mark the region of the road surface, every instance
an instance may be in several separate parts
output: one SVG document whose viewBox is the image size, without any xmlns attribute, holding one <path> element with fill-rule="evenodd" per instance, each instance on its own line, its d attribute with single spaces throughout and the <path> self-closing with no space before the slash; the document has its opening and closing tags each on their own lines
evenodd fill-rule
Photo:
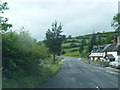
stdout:
<svg viewBox="0 0 120 90">
<path fill-rule="evenodd" d="M 87 64 L 86 64 L 82 62 L 77 58 L 68 57 L 64 57 L 64 64 L 61 70 L 52 78 L 47 81 L 38 87 L 41 88 L 98 88 L 96 87 L 103 88 L 118 88 L 118 78 L 117 74 L 113 73 L 108 73 L 111 71 L 106 71 L 105 69 L 98 67 Z"/>
</svg>

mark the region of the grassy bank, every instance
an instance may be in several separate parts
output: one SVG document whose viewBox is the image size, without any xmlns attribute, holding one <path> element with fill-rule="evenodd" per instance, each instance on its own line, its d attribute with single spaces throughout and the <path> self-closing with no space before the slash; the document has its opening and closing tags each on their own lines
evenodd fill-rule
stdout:
<svg viewBox="0 0 120 90">
<path fill-rule="evenodd" d="M 68 52 L 68 53 L 61 55 L 63 56 L 74 57 L 79 58 L 80 56 L 79 52 Z"/>
<path fill-rule="evenodd" d="M 63 64 L 61 61 L 60 63 L 52 64 L 47 65 L 49 64 L 47 64 L 42 67 L 41 66 L 41 71 L 39 71 L 35 74 L 31 72 L 31 75 L 26 75 L 28 76 L 19 75 L 21 76 L 13 79 L 3 79 L 3 88 L 34 88 L 41 84 L 42 83 L 47 80 L 54 75 L 55 75 L 56 72 L 60 69 L 62 64 Z"/>
</svg>

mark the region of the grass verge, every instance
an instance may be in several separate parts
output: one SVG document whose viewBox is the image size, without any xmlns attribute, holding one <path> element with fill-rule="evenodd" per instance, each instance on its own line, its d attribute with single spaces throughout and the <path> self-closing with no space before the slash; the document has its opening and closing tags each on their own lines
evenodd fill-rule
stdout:
<svg viewBox="0 0 120 90">
<path fill-rule="evenodd" d="M 71 52 L 64 54 L 61 55 L 63 56 L 74 57 L 79 58 L 80 56 L 79 52 L 78 51 L 76 52 Z"/>
<path fill-rule="evenodd" d="M 56 74 L 56 72 L 60 69 L 63 64 L 64 63 L 60 62 L 55 64 L 51 64 L 47 65 L 49 64 L 43 65 L 43 66 L 39 72 L 35 73 L 35 74 L 31 72 L 31 75 L 27 75 L 27 76 L 20 75 L 20 77 L 9 79 L 2 79 L 3 82 L 1 83 L 3 84 L 2 87 L 5 88 L 34 88 L 41 84 L 47 80 L 51 77 Z"/>
</svg>

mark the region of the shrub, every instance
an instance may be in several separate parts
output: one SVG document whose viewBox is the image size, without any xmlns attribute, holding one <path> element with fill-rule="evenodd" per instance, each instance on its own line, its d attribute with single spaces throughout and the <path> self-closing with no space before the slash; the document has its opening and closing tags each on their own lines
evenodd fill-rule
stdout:
<svg viewBox="0 0 120 90">
<path fill-rule="evenodd" d="M 69 52 L 72 52 L 79 51 L 77 50 L 79 49 L 74 49 Z"/>
<path fill-rule="evenodd" d="M 65 54 L 67 52 L 63 51 L 62 50 L 62 54 Z"/>
<path fill-rule="evenodd" d="M 40 65 L 38 65 L 42 62 L 40 61 L 49 57 L 49 54 L 47 48 L 43 45 L 36 44 L 38 43 L 30 36 L 28 32 L 25 31 L 15 32 L 16 31 L 12 32 L 13 31 L 5 33 L 2 36 L 3 41 L 2 43 L 3 48 L 2 55 L 3 65 L 2 63 L 3 67 L 3 77 L 6 78 L 13 78 L 17 77 L 22 74 L 24 75 L 28 75 L 33 73 L 37 73 L 35 72 L 39 71 L 39 69 Z"/>
</svg>

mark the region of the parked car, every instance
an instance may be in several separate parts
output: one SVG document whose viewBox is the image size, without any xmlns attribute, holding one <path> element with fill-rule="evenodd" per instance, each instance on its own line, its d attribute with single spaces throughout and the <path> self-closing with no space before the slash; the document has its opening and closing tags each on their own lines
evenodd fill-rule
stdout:
<svg viewBox="0 0 120 90">
<path fill-rule="evenodd" d="M 115 68 L 120 68 L 120 58 L 114 61 L 109 63 L 109 66 Z"/>
</svg>

